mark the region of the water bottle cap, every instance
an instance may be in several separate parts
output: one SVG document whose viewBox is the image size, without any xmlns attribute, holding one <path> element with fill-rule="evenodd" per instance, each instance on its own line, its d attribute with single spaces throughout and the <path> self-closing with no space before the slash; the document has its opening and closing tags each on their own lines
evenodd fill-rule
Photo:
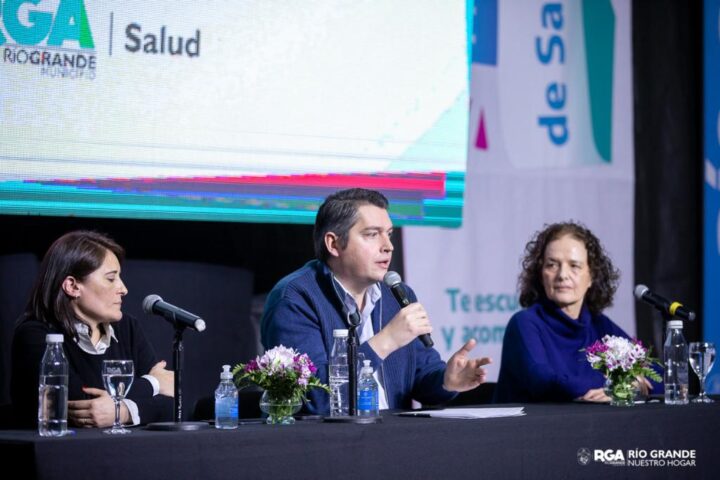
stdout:
<svg viewBox="0 0 720 480">
<path fill-rule="evenodd" d="M 47 334 L 46 337 L 46 343 L 62 343 L 64 342 L 64 338 L 63 334 Z"/>
<path fill-rule="evenodd" d="M 334 338 L 338 338 L 347 337 L 348 335 L 348 329 L 334 329 L 333 332 L 333 336 Z"/>
<path fill-rule="evenodd" d="M 672 320 L 668 322 L 668 328 L 674 329 L 675 328 L 683 329 L 683 321 L 681 320 Z"/>
<path fill-rule="evenodd" d="M 363 360 L 363 366 L 361 372 L 362 373 L 373 373 L 373 370 L 371 364 L 371 360 Z"/>
<path fill-rule="evenodd" d="M 223 380 L 232 379 L 232 374 L 230 371 L 230 365 L 227 365 L 227 364 L 222 366 L 223 370 L 221 373 L 220 378 Z"/>
</svg>

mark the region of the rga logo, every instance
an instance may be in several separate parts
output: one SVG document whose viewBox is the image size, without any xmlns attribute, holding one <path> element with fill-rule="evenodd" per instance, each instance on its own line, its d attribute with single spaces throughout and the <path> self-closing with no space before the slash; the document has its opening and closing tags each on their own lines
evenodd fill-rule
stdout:
<svg viewBox="0 0 720 480">
<path fill-rule="evenodd" d="M 595 449 L 593 453 L 593 461 L 600 462 L 609 465 L 621 466 L 625 466 L 625 457 L 621 449 L 615 450 L 609 449 L 605 450 Z"/>
<path fill-rule="evenodd" d="M 580 448 L 577 453 L 577 460 L 579 464 L 584 466 L 588 464 L 589 464 L 592 459 L 592 455 L 591 451 L 587 448 Z"/>
<path fill-rule="evenodd" d="M 4 46 L 2 53 L 3 63 L 18 66 L 38 66 L 42 75 L 67 78 L 94 78 L 96 66 L 95 46 L 84 0 L 66 0 L 54 1 L 32 0 L 0 0 L 0 46 Z"/>
<path fill-rule="evenodd" d="M 639 449 L 630 449 L 625 451 L 618 449 L 597 449 L 591 450 L 587 448 L 580 448 L 577 453 L 577 460 L 580 465 L 587 465 L 592 461 L 615 466 L 640 467 L 696 467 L 696 450 L 692 449 L 683 449 L 671 450 L 655 449 L 651 450 Z"/>
</svg>

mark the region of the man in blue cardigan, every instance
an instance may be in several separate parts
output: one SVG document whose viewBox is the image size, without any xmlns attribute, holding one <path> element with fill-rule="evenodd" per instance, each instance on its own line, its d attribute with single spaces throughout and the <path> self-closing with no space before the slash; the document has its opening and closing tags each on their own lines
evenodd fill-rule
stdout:
<svg viewBox="0 0 720 480">
<path fill-rule="evenodd" d="M 318 368 L 317 374 L 321 381 L 328 382 L 328 361 L 333 342 L 333 329 L 348 329 L 347 316 L 356 311 L 362 320 L 358 330 L 360 344 L 358 352 L 371 361 L 380 387 L 380 408 L 410 408 L 413 399 L 426 404 L 441 404 L 453 398 L 457 392 L 473 389 L 485 381 L 485 371 L 482 367 L 490 362 L 489 358 L 469 359 L 469 353 L 475 346 L 475 340 L 470 340 L 445 363 L 434 348 L 426 348 L 416 337 L 433 331 L 427 313 L 410 288 L 406 288 L 411 304 L 401 309 L 382 280 L 388 270 L 393 250 L 391 239 L 393 228 L 387 209 L 388 201 L 380 192 L 356 188 L 337 192 L 327 197 L 317 213 L 314 231 L 314 247 L 317 258 L 281 280 L 270 293 L 266 303 L 261 326 L 261 341 L 266 350 L 281 344 L 308 354 Z M 329 411 L 328 394 L 312 388 L 307 407 L 310 412 L 327 415 Z"/>
</svg>

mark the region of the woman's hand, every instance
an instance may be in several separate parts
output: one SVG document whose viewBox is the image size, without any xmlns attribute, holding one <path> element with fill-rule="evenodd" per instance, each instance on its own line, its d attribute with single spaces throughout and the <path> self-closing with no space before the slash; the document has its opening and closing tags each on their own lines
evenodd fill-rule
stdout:
<svg viewBox="0 0 720 480">
<path fill-rule="evenodd" d="M 170 397 L 174 397 L 174 371 L 165 369 L 167 363 L 163 360 L 154 365 L 149 374 L 157 379 L 159 384 L 159 393 Z"/>
<path fill-rule="evenodd" d="M 68 402 L 68 419 L 72 425 L 84 428 L 96 428 L 109 427 L 113 425 L 115 418 L 115 405 L 113 400 L 105 390 L 87 387 L 83 387 L 83 392 L 87 395 L 95 397 L 87 400 L 74 400 Z M 129 422 L 131 418 L 128 410 L 124 403 L 120 403 L 120 422 L 124 424 Z"/>
<path fill-rule="evenodd" d="M 602 403 L 603 402 L 609 402 L 610 398 L 606 395 L 603 388 L 598 388 L 594 389 L 590 389 L 583 395 L 577 399 L 585 401 Z"/>
<path fill-rule="evenodd" d="M 640 375 L 636 379 L 633 383 L 634 386 L 639 389 L 640 394 L 644 397 L 648 396 L 652 388 L 652 384 L 644 376 Z"/>
</svg>

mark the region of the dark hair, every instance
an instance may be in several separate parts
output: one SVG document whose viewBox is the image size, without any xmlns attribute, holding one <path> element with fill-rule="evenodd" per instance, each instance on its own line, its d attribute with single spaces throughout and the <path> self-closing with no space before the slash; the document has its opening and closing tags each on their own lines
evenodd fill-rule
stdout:
<svg viewBox="0 0 720 480">
<path fill-rule="evenodd" d="M 373 205 L 387 210 L 389 203 L 386 197 L 378 191 L 359 188 L 353 188 L 338 191 L 328 196 L 320 207 L 317 214 L 313 233 L 314 247 L 316 258 L 323 261 L 327 261 L 329 254 L 324 242 L 325 233 L 332 232 L 338 236 L 340 247 L 344 248 L 347 244 L 349 231 L 358 219 L 358 207 L 365 205 Z"/>
<path fill-rule="evenodd" d="M 34 318 L 46 324 L 57 328 L 69 337 L 76 337 L 74 324 L 77 320 L 69 297 L 61 287 L 66 276 L 72 276 L 81 281 L 94 271 L 101 267 L 108 251 L 114 253 L 121 262 L 124 258 L 124 249 L 110 238 L 100 233 L 89 231 L 75 231 L 66 234 L 55 240 L 46 253 L 41 264 L 37 279 L 26 308 L 24 318 Z"/>
<path fill-rule="evenodd" d="M 569 235 L 583 243 L 587 251 L 588 261 L 592 284 L 585 295 L 584 303 L 592 313 L 598 314 L 611 305 L 619 283 L 619 272 L 615 267 L 596 236 L 586 227 L 580 223 L 571 221 L 548 225 L 542 230 L 535 233 L 532 239 L 527 243 L 522 261 L 522 271 L 519 277 L 518 286 L 520 293 L 519 301 L 523 307 L 527 307 L 546 296 L 542 280 L 542 271 L 545 251 L 549 243 L 562 237 Z"/>
</svg>

